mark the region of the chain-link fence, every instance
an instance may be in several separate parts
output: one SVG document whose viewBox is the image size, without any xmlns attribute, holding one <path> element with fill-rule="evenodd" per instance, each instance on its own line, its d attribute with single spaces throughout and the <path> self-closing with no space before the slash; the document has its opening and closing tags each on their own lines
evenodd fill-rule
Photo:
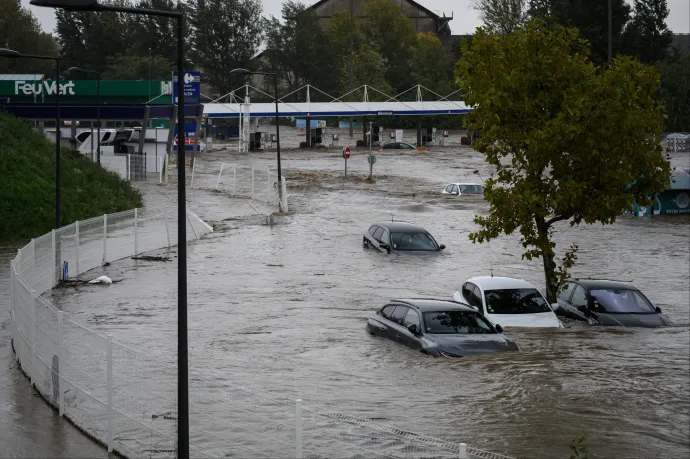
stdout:
<svg viewBox="0 0 690 459">
<path fill-rule="evenodd" d="M 43 398 L 87 433 L 108 447 L 128 457 L 170 457 L 176 455 L 177 405 L 177 369 L 174 362 L 132 348 L 69 317 L 41 295 L 68 279 L 111 261 L 170 246 L 177 240 L 177 215 L 174 209 L 158 209 L 137 209 L 78 222 L 33 240 L 21 249 L 11 264 L 12 338 L 17 360 Z M 191 457 L 354 458 L 386 457 L 394 458 L 503 458 L 507 456 L 469 448 L 466 444 L 451 443 L 374 422 L 324 410 L 248 387 L 223 375 L 191 371 L 189 376 L 190 453 Z M 196 239 L 213 230 L 190 211 L 186 217 L 188 239 Z"/>
</svg>

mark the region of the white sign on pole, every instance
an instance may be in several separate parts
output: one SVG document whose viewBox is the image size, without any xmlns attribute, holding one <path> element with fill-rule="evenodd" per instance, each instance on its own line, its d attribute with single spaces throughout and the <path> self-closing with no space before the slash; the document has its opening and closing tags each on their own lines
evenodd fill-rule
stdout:
<svg viewBox="0 0 690 459">
<path fill-rule="evenodd" d="M 403 142 L 403 130 L 401 129 L 396 129 L 395 134 L 395 141 L 398 142 Z"/>
</svg>

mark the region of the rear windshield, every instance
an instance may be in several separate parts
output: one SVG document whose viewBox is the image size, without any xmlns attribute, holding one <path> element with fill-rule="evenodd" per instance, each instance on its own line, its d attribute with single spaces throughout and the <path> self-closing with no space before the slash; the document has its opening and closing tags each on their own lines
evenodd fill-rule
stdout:
<svg viewBox="0 0 690 459">
<path fill-rule="evenodd" d="M 424 312 L 424 320 L 425 332 L 431 334 L 485 334 L 496 333 L 484 317 L 475 312 L 469 311 L 437 311 L 433 312 Z"/>
<path fill-rule="evenodd" d="M 459 186 L 461 194 L 483 194 L 483 187 L 480 185 L 461 185 Z"/>
<path fill-rule="evenodd" d="M 401 251 L 433 251 L 438 250 L 438 245 L 431 235 L 427 233 L 391 233 L 391 242 L 393 245 L 393 249 Z"/>
<path fill-rule="evenodd" d="M 598 311 L 614 313 L 656 313 L 655 308 L 639 292 L 629 289 L 596 289 L 589 291 L 593 301 L 593 310 Z"/>
<path fill-rule="evenodd" d="M 495 314 L 524 314 L 550 312 L 550 308 L 540 293 L 535 289 L 511 289 L 489 290 L 485 291 L 486 308 L 488 313 Z"/>
</svg>

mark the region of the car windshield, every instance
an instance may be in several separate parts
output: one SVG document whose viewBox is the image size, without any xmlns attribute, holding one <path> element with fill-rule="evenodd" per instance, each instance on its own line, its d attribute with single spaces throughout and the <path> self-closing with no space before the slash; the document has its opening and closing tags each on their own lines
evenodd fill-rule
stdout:
<svg viewBox="0 0 690 459">
<path fill-rule="evenodd" d="M 425 312 L 424 315 L 425 332 L 431 334 L 485 334 L 496 333 L 483 316 L 471 311 L 455 311 L 443 311 Z"/>
<path fill-rule="evenodd" d="M 590 294 L 594 302 L 594 310 L 613 313 L 656 313 L 655 308 L 637 291 L 630 289 L 592 289 Z"/>
<path fill-rule="evenodd" d="M 486 308 L 488 313 L 495 314 L 521 314 L 540 313 L 552 311 L 539 292 L 535 289 L 526 288 L 524 289 L 509 289 L 489 290 L 485 291 Z"/>
<path fill-rule="evenodd" d="M 431 235 L 427 233 L 391 233 L 391 242 L 393 245 L 393 249 L 401 251 L 434 251 L 438 250 L 438 245 Z"/>
<path fill-rule="evenodd" d="M 483 187 L 480 185 L 460 185 L 460 192 L 463 194 L 483 194 Z"/>
</svg>

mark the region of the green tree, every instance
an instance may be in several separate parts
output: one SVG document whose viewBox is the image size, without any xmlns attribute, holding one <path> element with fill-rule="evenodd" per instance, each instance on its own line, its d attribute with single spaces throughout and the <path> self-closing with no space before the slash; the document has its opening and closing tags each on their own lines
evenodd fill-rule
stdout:
<svg viewBox="0 0 690 459">
<path fill-rule="evenodd" d="M 659 96 L 666 108 L 666 132 L 690 132 L 690 54 L 682 52 L 676 52 L 659 64 L 661 75 L 661 88 L 659 92 Z"/>
<path fill-rule="evenodd" d="M 366 39 L 383 57 L 386 69 L 386 79 L 390 84 L 395 92 L 399 93 L 408 89 L 415 84 L 410 71 L 411 48 L 416 43 L 416 34 L 411 21 L 403 12 L 399 5 L 393 3 L 389 0 L 364 0 L 363 7 L 368 18 L 364 28 Z"/>
<path fill-rule="evenodd" d="M 336 85 L 337 77 L 327 63 L 331 51 L 326 31 L 321 26 L 316 12 L 303 4 L 292 0 L 283 3 L 282 12 L 283 23 L 273 16 L 265 22 L 266 38 L 266 48 L 264 55 L 267 69 L 278 73 L 289 91 L 294 90 L 309 83 L 323 91 L 333 90 Z M 320 96 L 316 93 L 312 93 L 316 99 Z"/>
<path fill-rule="evenodd" d="M 192 0 L 191 5 L 192 13 L 190 22 L 193 29 L 193 49 L 195 63 L 203 70 L 203 77 L 218 94 L 225 94 L 243 82 L 238 76 L 230 73 L 232 69 L 248 67 L 262 40 L 261 4 L 259 0 Z"/>
<path fill-rule="evenodd" d="M 411 47 L 411 59 L 412 75 L 416 83 L 420 84 L 433 91 L 438 93 L 443 96 L 452 92 L 452 83 L 450 77 L 449 66 L 446 52 L 439 38 L 434 34 L 430 32 L 428 33 L 419 33 L 415 44 Z"/>
<path fill-rule="evenodd" d="M 663 156 L 659 140 L 663 125 L 663 107 L 654 99 L 660 83 L 655 67 L 646 66 L 628 57 L 618 57 L 610 66 L 596 67 L 589 60 L 587 42 L 578 37 L 578 31 L 557 26 L 548 29 L 540 20 L 532 20 L 526 28 L 510 35 L 497 36 L 480 27 L 474 37 L 471 49 L 465 49 L 456 71 L 458 82 L 465 92 L 464 101 L 475 109 L 468 117 L 468 129 L 482 133 L 475 147 L 496 171 L 486 182 L 485 198 L 490 202 L 489 216 L 474 217 L 479 229 L 469 237 L 476 244 L 496 238 L 503 234 L 520 233 L 525 259 L 542 258 L 549 300 L 555 302 L 557 291 L 568 276 L 568 269 L 575 263 L 577 246 L 571 246 L 557 270 L 552 232 L 554 223 L 570 220 L 570 224 L 614 223 L 625 208 L 630 209 L 633 201 L 650 203 L 649 196 L 666 188 L 670 179 L 670 166 Z"/>
<path fill-rule="evenodd" d="M 28 54 L 52 56 L 57 56 L 57 44 L 51 35 L 43 32 L 35 16 L 27 9 L 22 6 L 20 0 L 0 0 L 0 46 Z M 55 75 L 55 66 L 51 61 L 23 59 L 0 59 L 0 73 L 18 73 Z"/>
<path fill-rule="evenodd" d="M 636 57 L 643 62 L 652 63 L 662 60 L 668 55 L 672 41 L 672 34 L 666 23 L 669 12 L 666 0 L 634 0 L 634 15 L 625 28 L 623 35 L 623 49 L 625 53 Z"/>
<path fill-rule="evenodd" d="M 170 80 L 173 69 L 171 63 L 167 59 L 158 56 L 146 57 L 119 55 L 107 58 L 108 64 L 105 71 L 102 75 L 102 79 L 123 80 Z"/>
<path fill-rule="evenodd" d="M 527 16 L 527 0 L 472 0 L 473 8 L 479 12 L 480 18 L 487 29 L 500 35 L 511 33 L 524 26 Z"/>
<path fill-rule="evenodd" d="M 127 50 L 126 54 L 134 56 L 147 57 L 161 57 L 170 62 L 176 62 L 177 56 L 177 20 L 160 16 L 132 15 L 128 19 L 131 23 L 132 30 L 131 35 L 132 40 L 131 45 Z M 171 0 L 144 0 L 135 5 L 139 8 L 149 8 L 172 11 L 177 9 L 179 2 Z M 186 33 L 190 33 L 190 24 L 189 21 L 186 25 Z M 190 56 L 189 48 L 185 55 Z M 170 78 L 169 74 L 166 79 Z"/>
</svg>

